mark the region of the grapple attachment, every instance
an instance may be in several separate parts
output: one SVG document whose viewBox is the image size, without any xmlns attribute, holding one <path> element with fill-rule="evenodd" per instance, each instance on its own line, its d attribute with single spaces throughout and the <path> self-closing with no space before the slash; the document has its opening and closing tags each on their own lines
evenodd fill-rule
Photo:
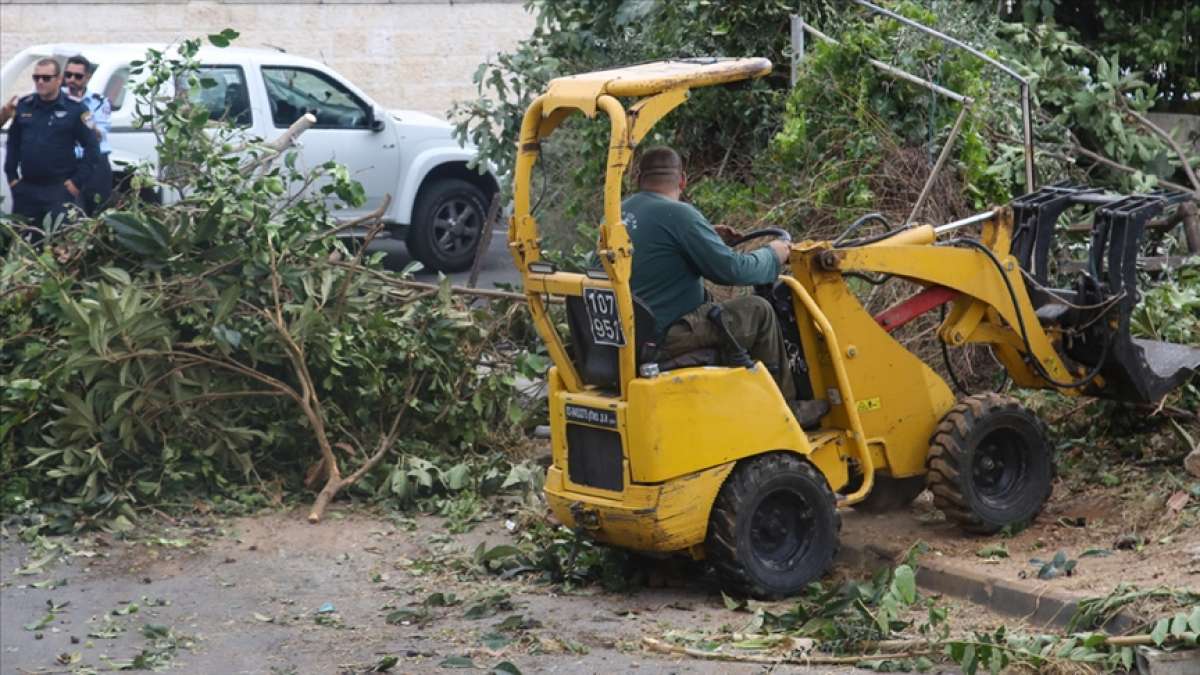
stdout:
<svg viewBox="0 0 1200 675">
<path fill-rule="evenodd" d="M 1111 196 L 1099 190 L 1061 184 L 1044 188 L 1013 201 L 1014 223 L 1012 250 L 1026 273 L 1031 298 L 1044 327 L 1062 331 L 1064 355 L 1096 374 L 1084 387 L 1085 393 L 1098 397 L 1144 403 L 1155 402 L 1184 383 L 1200 368 L 1200 345 L 1184 345 L 1132 337 L 1130 330 L 1131 317 L 1141 298 L 1138 288 L 1139 257 L 1146 229 L 1170 208 L 1191 198 L 1183 193 L 1166 191 L 1130 196 Z M 1082 207 L 1092 213 L 1090 248 L 1085 262 L 1059 264 L 1055 279 L 1051 277 L 1053 245 L 1058 218 L 1071 207 Z M 1069 288 L 1053 288 L 1069 276 L 1074 276 Z"/>
</svg>

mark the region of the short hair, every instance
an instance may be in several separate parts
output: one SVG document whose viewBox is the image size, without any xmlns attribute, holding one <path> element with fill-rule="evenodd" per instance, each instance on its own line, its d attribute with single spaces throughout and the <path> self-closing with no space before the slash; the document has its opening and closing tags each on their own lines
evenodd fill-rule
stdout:
<svg viewBox="0 0 1200 675">
<path fill-rule="evenodd" d="M 54 66 L 54 75 L 57 76 L 61 75 L 61 67 L 58 61 L 55 59 L 47 57 L 41 59 L 36 62 L 35 67 L 50 65 Z"/>
<path fill-rule="evenodd" d="M 683 176 L 683 161 L 677 152 L 668 146 L 657 146 L 646 150 L 642 155 L 638 168 L 638 182 L 640 186 L 649 183 L 660 184 L 670 182 L 676 182 Z"/>
<path fill-rule="evenodd" d="M 83 66 L 85 70 L 85 73 L 91 73 L 93 69 L 93 66 L 89 60 L 82 55 L 78 54 L 68 58 L 66 61 L 66 65 L 74 64 Z"/>
</svg>

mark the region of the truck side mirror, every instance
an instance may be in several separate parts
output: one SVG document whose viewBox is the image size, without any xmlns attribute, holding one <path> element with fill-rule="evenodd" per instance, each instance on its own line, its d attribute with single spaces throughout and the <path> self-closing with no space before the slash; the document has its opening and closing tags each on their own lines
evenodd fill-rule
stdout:
<svg viewBox="0 0 1200 675">
<path fill-rule="evenodd" d="M 384 130 L 385 124 L 383 117 L 384 113 L 377 108 L 372 108 L 368 120 L 368 127 L 374 132 L 380 132 Z"/>
</svg>

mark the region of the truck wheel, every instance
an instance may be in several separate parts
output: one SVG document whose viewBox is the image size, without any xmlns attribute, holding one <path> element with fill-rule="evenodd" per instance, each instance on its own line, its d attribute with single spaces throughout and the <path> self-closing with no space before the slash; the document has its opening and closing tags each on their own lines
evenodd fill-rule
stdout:
<svg viewBox="0 0 1200 675">
<path fill-rule="evenodd" d="M 1006 527 L 1022 527 L 1039 513 L 1050 494 L 1055 471 L 1051 448 L 1045 426 L 1035 415 L 1010 397 L 993 394 L 979 394 L 965 399 L 947 413 L 935 431 L 927 459 L 927 485 L 933 494 L 935 506 L 967 531 L 982 534 L 995 533 Z"/>
<path fill-rule="evenodd" d="M 918 476 L 902 478 L 894 478 L 890 476 L 876 473 L 872 489 L 864 500 L 851 505 L 855 510 L 867 513 L 886 513 L 907 507 L 918 496 L 926 489 L 926 476 Z M 859 477 L 855 489 L 861 485 L 861 477 Z M 846 488 L 845 493 L 854 492 Z"/>
<path fill-rule="evenodd" d="M 837 551 L 840 522 L 833 494 L 822 474 L 803 458 L 787 453 L 773 453 L 740 461 L 721 489 L 711 513 L 705 550 L 724 586 L 737 593 L 765 599 L 779 598 L 797 594 L 828 570 Z"/>
<path fill-rule="evenodd" d="M 443 179 L 421 191 L 414 208 L 413 221 L 406 242 L 409 252 L 429 270 L 447 272 L 463 271 L 472 265 L 486 219 L 486 204 L 483 192 L 468 182 L 457 179 Z"/>
</svg>

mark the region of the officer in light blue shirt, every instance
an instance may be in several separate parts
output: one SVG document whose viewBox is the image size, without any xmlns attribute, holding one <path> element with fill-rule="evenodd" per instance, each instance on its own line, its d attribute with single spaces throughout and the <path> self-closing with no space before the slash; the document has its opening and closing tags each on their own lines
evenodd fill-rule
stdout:
<svg viewBox="0 0 1200 675">
<path fill-rule="evenodd" d="M 97 136 L 99 153 L 89 184 L 82 189 L 81 202 L 88 216 L 94 216 L 106 207 L 111 197 L 113 186 L 113 177 L 109 157 L 111 150 L 108 140 L 108 135 L 111 128 L 111 102 L 99 92 L 87 92 L 87 86 L 95 69 L 88 59 L 80 54 L 67 59 L 64 74 L 64 82 L 68 95 L 84 106 L 90 113 L 89 124 Z M 83 147 L 76 146 L 76 157 L 83 159 Z"/>
</svg>

